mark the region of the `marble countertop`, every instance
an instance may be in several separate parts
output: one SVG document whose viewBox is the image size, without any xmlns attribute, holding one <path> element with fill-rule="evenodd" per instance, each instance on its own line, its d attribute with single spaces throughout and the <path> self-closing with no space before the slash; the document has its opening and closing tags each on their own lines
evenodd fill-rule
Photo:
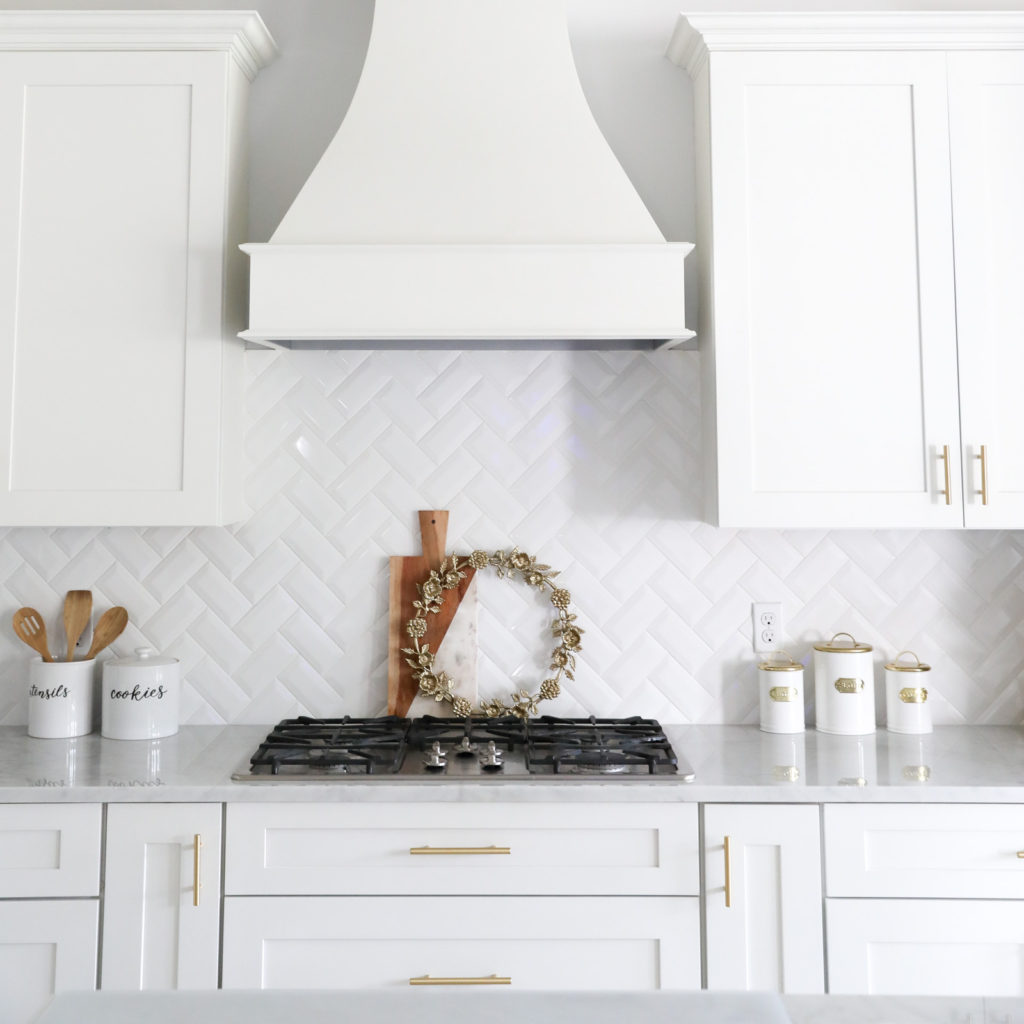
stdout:
<svg viewBox="0 0 1024 1024">
<path fill-rule="evenodd" d="M 240 991 L 122 993 L 100 992 L 58 994 L 35 1024 L 138 1024 L 175 1024 L 184 1019 L 196 1024 L 276 1024 L 287 1017 L 312 1024 L 378 1023 L 411 1019 L 420 1024 L 449 1024 L 453 1021 L 484 1021 L 493 1024 L 615 1024 L 637 1019 L 652 1024 L 806 1024 L 943 1024 L 953 1020 L 985 1020 L 986 1009 L 993 1020 L 1024 1021 L 1024 999 L 983 999 L 931 997 L 783 996 L 767 993 L 670 992 L 476 992 L 433 990 L 372 992 L 262 992 Z"/>
<path fill-rule="evenodd" d="M 503 779 L 499 776 L 459 783 L 441 778 L 351 778 L 319 782 L 256 783 L 231 781 L 232 773 L 247 768 L 248 758 L 269 730 L 269 725 L 183 726 L 177 735 L 154 741 L 115 741 L 94 734 L 69 740 L 30 739 L 23 726 L 0 726 L 0 802 L 106 802 L 401 801 L 429 799 L 436 802 L 615 801 L 678 802 L 1024 802 L 1024 728 L 1007 726 L 944 726 L 925 736 L 898 735 L 882 730 L 868 737 L 840 737 L 809 732 L 786 736 L 763 733 L 755 726 L 666 726 L 666 731 L 677 753 L 693 767 L 696 777 L 689 784 L 673 777 L 609 779 Z"/>
</svg>

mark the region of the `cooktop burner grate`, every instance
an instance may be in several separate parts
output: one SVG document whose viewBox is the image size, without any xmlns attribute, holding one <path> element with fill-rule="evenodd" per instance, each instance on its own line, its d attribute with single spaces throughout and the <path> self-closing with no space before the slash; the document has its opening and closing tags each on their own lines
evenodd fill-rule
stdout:
<svg viewBox="0 0 1024 1024">
<path fill-rule="evenodd" d="M 529 772 L 576 773 L 585 772 L 610 773 L 634 772 L 651 774 L 676 772 L 678 767 L 677 758 L 658 721 L 637 717 L 622 719 L 572 718 L 568 719 L 544 716 L 524 723 L 526 738 L 526 762 Z"/>
<path fill-rule="evenodd" d="M 275 776 L 284 770 L 305 769 L 346 774 L 396 773 L 405 758 L 410 721 L 396 716 L 373 718 L 351 718 L 346 716 L 339 719 L 314 719 L 303 717 L 281 721 L 271 732 L 250 759 L 253 769 L 268 769 Z"/>
</svg>

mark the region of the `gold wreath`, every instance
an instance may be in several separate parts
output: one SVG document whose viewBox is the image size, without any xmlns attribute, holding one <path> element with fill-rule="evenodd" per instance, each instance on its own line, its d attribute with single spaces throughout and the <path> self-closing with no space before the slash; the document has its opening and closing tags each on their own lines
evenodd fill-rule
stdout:
<svg viewBox="0 0 1024 1024">
<path fill-rule="evenodd" d="M 532 695 L 526 689 L 511 693 L 508 704 L 497 698 L 480 703 L 477 713 L 491 718 L 510 714 L 523 719 L 538 713 L 539 702 L 557 697 L 561 691 L 560 678 L 574 679 L 575 657 L 581 648 L 582 628 L 576 624 L 576 615 L 569 612 L 571 594 L 553 582 L 558 573 L 549 566 L 537 563 L 536 558 L 514 548 L 509 554 L 499 551 L 491 555 L 477 549 L 468 556 L 451 555 L 445 558 L 437 570 L 432 570 L 424 583 L 416 585 L 421 599 L 413 602 L 416 615 L 406 623 L 405 630 L 414 646 L 402 649 L 421 693 L 440 702 L 451 702 L 456 717 L 467 717 L 475 712 L 467 698 L 454 696 L 452 680 L 444 672 L 434 670 L 435 654 L 428 644 L 420 642 L 427 632 L 427 614 L 438 614 L 444 602 L 445 591 L 455 589 L 467 574 L 462 571 L 467 565 L 478 570 L 493 565 L 499 577 L 520 578 L 530 586 L 549 589 L 551 602 L 557 610 L 558 618 L 552 623 L 552 632 L 559 642 L 552 653 L 550 668 L 555 674 L 542 682 L 537 693 Z"/>
</svg>

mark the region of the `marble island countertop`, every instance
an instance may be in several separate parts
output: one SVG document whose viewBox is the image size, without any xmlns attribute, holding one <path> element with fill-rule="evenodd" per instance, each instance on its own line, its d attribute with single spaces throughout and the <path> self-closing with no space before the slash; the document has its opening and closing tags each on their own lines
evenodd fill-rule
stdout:
<svg viewBox="0 0 1024 1024">
<path fill-rule="evenodd" d="M 489 1024 L 614 1024 L 641 1020 L 649 1024 L 870 1024 L 945 1024 L 951 1021 L 984 1020 L 1011 1022 L 1024 1020 L 1024 999 L 991 999 L 950 997 L 780 996 L 771 993 L 659 992 L 457 992 L 421 989 L 414 991 L 285 992 L 219 991 L 208 992 L 68 993 L 57 995 L 35 1024 L 138 1024 L 176 1024 L 184 1019 L 196 1024 L 276 1024 L 287 1017 L 312 1024 L 373 1024 L 412 1019 L 419 1024 L 448 1024 L 465 1021 L 485 1021 Z"/>
<path fill-rule="evenodd" d="M 460 783 L 442 778 L 377 777 L 333 779 L 326 782 L 234 782 L 231 774 L 247 768 L 249 757 L 270 726 L 183 726 L 177 735 L 154 741 L 116 741 L 93 734 L 65 741 L 28 738 L 24 726 L 0 726 L 0 802 L 109 802 L 396 801 L 428 799 L 437 802 L 550 801 L 745 802 L 1024 802 L 1024 728 L 1009 726 L 943 726 L 926 736 L 897 735 L 883 729 L 867 737 L 843 737 L 820 734 L 773 735 L 761 732 L 756 726 L 666 725 L 666 732 L 678 754 L 694 768 L 695 779 L 688 783 L 674 777 L 608 779 L 505 779 L 494 776 Z"/>
</svg>

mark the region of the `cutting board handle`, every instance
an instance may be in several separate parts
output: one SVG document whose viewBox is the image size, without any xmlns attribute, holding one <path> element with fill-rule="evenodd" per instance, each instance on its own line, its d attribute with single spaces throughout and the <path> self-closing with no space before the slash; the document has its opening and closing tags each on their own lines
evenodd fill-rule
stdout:
<svg viewBox="0 0 1024 1024">
<path fill-rule="evenodd" d="M 438 569 L 446 554 L 446 541 L 449 512 L 445 510 L 421 510 L 418 512 L 423 556 L 430 570 Z"/>
</svg>

